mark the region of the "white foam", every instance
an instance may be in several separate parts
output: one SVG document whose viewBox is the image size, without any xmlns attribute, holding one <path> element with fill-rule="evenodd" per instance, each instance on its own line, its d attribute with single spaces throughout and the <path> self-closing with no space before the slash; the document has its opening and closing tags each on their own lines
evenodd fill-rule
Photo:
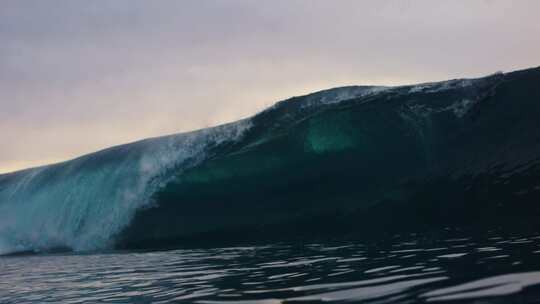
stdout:
<svg viewBox="0 0 540 304">
<path fill-rule="evenodd" d="M 457 117 L 460 118 L 464 117 L 470 110 L 476 102 L 472 100 L 468 99 L 461 99 L 445 107 L 438 108 L 434 107 L 430 107 L 424 104 L 415 104 L 408 106 L 410 110 L 418 116 L 427 117 L 437 113 L 440 113 L 450 111 Z"/>
<path fill-rule="evenodd" d="M 427 93 L 434 93 L 438 92 L 445 91 L 452 89 L 462 88 L 471 86 L 474 83 L 474 79 L 457 79 L 455 80 L 451 80 L 439 82 L 434 82 L 418 84 L 419 85 L 405 86 L 405 87 L 409 88 L 408 93 L 420 93 L 418 92 Z"/>
<path fill-rule="evenodd" d="M 304 106 L 311 106 L 323 104 L 333 104 L 342 102 L 342 101 L 373 96 L 387 91 L 393 88 L 392 87 L 382 86 L 353 86 L 349 87 L 344 87 L 333 89 L 323 91 L 308 95 Z"/>
</svg>

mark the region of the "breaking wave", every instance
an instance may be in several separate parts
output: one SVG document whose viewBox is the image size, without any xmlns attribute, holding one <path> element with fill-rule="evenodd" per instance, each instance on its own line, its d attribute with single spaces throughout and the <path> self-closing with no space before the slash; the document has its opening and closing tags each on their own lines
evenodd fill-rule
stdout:
<svg viewBox="0 0 540 304">
<path fill-rule="evenodd" d="M 395 87 L 358 86 L 337 88 L 285 100 L 250 118 L 233 123 L 192 132 L 149 139 L 104 150 L 62 163 L 0 175 L 0 254 L 22 251 L 44 251 L 62 248 L 79 251 L 113 248 L 142 248 L 175 246 L 196 242 L 239 241 L 275 238 L 297 238 L 373 234 L 377 231 L 472 225 L 517 225 L 515 219 L 540 214 L 536 204 L 540 191 L 538 163 L 540 156 L 540 68 L 504 74 L 500 73 L 482 78 Z"/>
</svg>

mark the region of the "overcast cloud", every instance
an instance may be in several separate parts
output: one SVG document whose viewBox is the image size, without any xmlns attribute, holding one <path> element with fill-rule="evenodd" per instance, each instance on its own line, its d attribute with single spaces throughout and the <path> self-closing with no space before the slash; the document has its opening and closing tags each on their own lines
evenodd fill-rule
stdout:
<svg viewBox="0 0 540 304">
<path fill-rule="evenodd" d="M 210 126 L 248 116 L 281 99 L 331 87 L 354 84 L 400 84 L 486 75 L 499 70 L 507 71 L 540 65 L 540 1 L 471 0 L 451 1 L 307 1 L 200 1 L 136 1 L 132 0 L 90 1 L 55 0 L 51 1 L 3 0 L 0 6 L 0 172 L 62 160 L 110 146 L 143 138 Z"/>
</svg>

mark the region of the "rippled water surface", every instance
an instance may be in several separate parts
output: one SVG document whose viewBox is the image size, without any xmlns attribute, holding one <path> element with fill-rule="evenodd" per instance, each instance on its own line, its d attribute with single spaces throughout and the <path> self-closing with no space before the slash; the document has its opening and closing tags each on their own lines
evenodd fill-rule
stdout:
<svg viewBox="0 0 540 304">
<path fill-rule="evenodd" d="M 345 242 L 300 245 L 278 244 L 267 246 L 180 250 L 157 252 L 119 252 L 103 254 L 71 254 L 0 257 L 0 303 L 41 303 L 45 302 L 78 303 L 279 303 L 310 302 L 415 303 L 419 302 L 484 303 L 536 303 L 540 301 L 540 236 L 504 236 L 492 233 L 484 237 L 448 236 L 436 238 L 416 235 L 396 236 L 390 240 L 369 243 Z"/>
</svg>

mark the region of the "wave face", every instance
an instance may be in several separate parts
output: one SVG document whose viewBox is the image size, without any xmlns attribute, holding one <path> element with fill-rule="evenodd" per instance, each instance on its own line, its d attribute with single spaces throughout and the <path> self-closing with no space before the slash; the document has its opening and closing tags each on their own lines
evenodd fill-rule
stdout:
<svg viewBox="0 0 540 304">
<path fill-rule="evenodd" d="M 476 78 L 398 87 L 379 87 L 361 86 L 337 88 L 283 101 L 248 119 L 214 128 L 142 141 L 105 150 L 63 163 L 0 176 L 0 252 L 62 248 L 81 250 L 163 247 L 199 243 L 257 241 L 284 239 L 343 236 L 373 236 L 383 232 L 454 227 L 511 227 L 536 225 L 540 210 L 536 203 L 540 197 L 540 68 Z"/>
</svg>

